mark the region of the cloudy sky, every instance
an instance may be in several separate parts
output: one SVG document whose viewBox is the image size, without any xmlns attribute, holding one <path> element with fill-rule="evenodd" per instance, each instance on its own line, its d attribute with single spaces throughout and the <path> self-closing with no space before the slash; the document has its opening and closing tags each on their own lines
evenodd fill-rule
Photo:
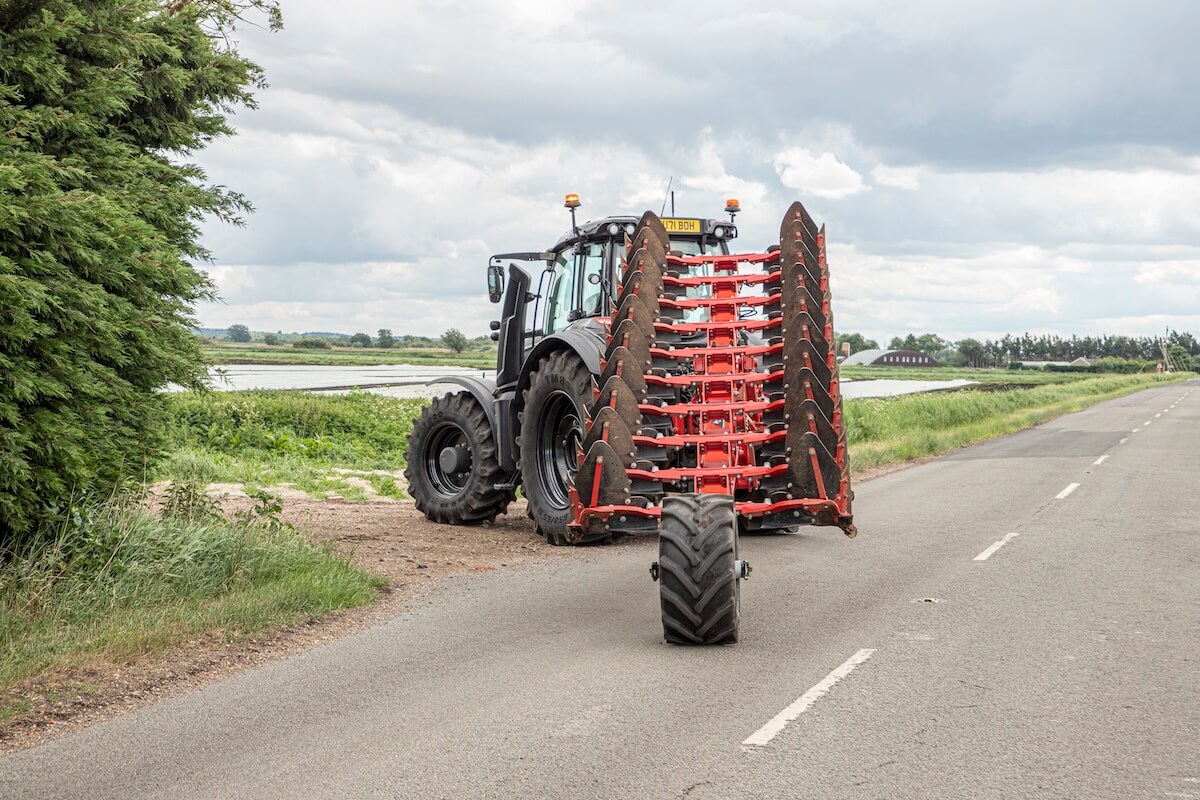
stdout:
<svg viewBox="0 0 1200 800">
<path fill-rule="evenodd" d="M 205 236 L 222 302 L 197 309 L 205 327 L 244 323 L 257 330 L 335 330 L 437 335 L 451 326 L 479 336 L 496 313 L 485 297 L 485 265 L 491 252 L 547 248 L 569 224 L 561 197 L 578 191 L 584 218 L 659 209 L 672 175 L 680 215 L 719 216 L 727 196 L 741 199 L 740 246 L 758 251 L 770 244 L 787 203 L 798 198 L 828 227 L 836 327 L 880 338 L 931 331 L 953 338 L 1023 332 L 1153 334 L 1167 326 L 1200 333 L 1200 52 L 1200 2 L 968 2 L 857 0 L 626 3 L 579 0 L 517 0 L 438 3 L 284 0 L 284 32 L 243 31 L 241 50 L 265 67 L 270 87 L 260 94 L 260 109 L 237 115 L 238 134 L 199 155 L 212 180 L 246 193 L 257 208 L 243 229 L 208 224 Z"/>
</svg>

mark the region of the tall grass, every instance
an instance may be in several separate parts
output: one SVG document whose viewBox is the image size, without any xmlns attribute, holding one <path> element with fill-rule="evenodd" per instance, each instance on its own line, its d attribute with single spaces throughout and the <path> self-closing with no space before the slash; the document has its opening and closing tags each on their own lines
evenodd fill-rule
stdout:
<svg viewBox="0 0 1200 800">
<path fill-rule="evenodd" d="M 1079 410 L 1098 402 L 1134 392 L 1167 379 L 1145 375 L 1123 375 L 1084 379 L 1023 389 L 996 391 L 963 391 L 909 395 L 901 397 L 851 400 L 846 402 L 847 433 L 852 465 L 860 467 L 878 466 L 946 452 L 954 448 L 1023 429 L 1063 414 Z"/>
<path fill-rule="evenodd" d="M 135 498 L 120 498 L 76 509 L 55 538 L 26 545 L 0 572 L 0 722 L 5 718 L 5 695 L 26 680 L 47 673 L 98 663 L 120 663 L 200 635 L 211 634 L 232 638 L 373 601 L 379 582 L 277 520 L 278 505 L 260 503 L 259 512 L 227 520 L 214 513 L 207 498 L 193 489 L 185 489 L 160 513 L 153 513 Z"/>
<path fill-rule="evenodd" d="M 167 398 L 171 422 L 167 453 L 156 474 L 159 478 L 207 483 L 228 482 L 265 486 L 289 483 L 315 495 L 334 491 L 345 497 L 361 496 L 364 492 L 333 473 L 334 469 L 395 472 L 404 468 L 408 434 L 425 401 L 395 399 L 357 391 L 347 395 L 327 395 L 293 391 L 254 391 L 223 393 L 177 393 Z M 365 475 L 379 492 L 397 497 L 402 495 L 395 482 L 382 475 Z"/>
</svg>

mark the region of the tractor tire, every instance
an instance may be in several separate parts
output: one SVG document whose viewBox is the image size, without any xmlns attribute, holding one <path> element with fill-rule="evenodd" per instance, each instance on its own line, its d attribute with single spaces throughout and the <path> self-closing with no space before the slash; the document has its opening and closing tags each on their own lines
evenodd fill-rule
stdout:
<svg viewBox="0 0 1200 800">
<path fill-rule="evenodd" d="M 466 392 L 447 394 L 432 401 L 418 417 L 408 438 L 408 464 L 404 473 L 417 509 L 433 522 L 466 525 L 493 521 L 498 514 L 505 513 L 514 496 L 512 491 L 494 488 L 506 479 L 499 466 L 494 435 L 484 410 L 479 401 Z"/>
<path fill-rule="evenodd" d="M 664 638 L 668 643 L 691 645 L 733 644 L 737 642 L 740 617 L 740 581 L 737 572 L 737 518 L 732 497 L 713 494 L 683 494 L 664 497 L 660 524 L 658 572 Z"/>
<path fill-rule="evenodd" d="M 578 448 L 583 440 L 583 425 L 587 408 L 593 400 L 593 375 L 574 352 L 560 351 L 551 354 L 539 362 L 530 375 L 530 383 L 523 395 L 523 409 L 520 415 L 519 452 L 523 494 L 527 500 L 529 513 L 541 535 L 552 545 L 568 545 L 567 526 L 573 520 L 568 491 L 578 465 Z"/>
</svg>

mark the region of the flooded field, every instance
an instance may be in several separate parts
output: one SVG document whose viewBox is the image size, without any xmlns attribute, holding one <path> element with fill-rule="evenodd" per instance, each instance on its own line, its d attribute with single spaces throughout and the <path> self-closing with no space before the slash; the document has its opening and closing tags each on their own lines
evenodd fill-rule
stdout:
<svg viewBox="0 0 1200 800">
<path fill-rule="evenodd" d="M 322 366 L 230 365 L 213 369 L 211 383 L 214 389 L 226 391 L 253 389 L 297 389 L 313 391 L 347 391 L 357 388 L 383 395 L 402 398 L 433 397 L 454 389 L 454 385 L 434 382 L 441 376 L 458 375 L 489 379 L 495 378 L 495 371 L 458 367 L 444 367 L 401 365 L 373 366 Z M 842 391 L 846 398 L 882 397 L 959 388 L 974 383 L 966 380 L 888 380 L 843 380 Z"/>
</svg>

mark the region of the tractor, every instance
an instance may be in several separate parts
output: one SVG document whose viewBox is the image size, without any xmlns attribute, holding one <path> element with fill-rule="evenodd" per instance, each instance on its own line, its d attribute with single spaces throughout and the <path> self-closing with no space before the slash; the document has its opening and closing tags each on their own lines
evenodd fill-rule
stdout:
<svg viewBox="0 0 1200 800">
<path fill-rule="evenodd" d="M 741 581 L 750 576 L 750 565 L 738 557 L 738 533 L 785 530 L 804 524 L 837 526 L 853 538 L 849 465 L 829 301 L 824 232 L 798 202 L 784 216 L 779 243 L 760 253 L 732 253 L 739 202 L 726 202 L 727 219 L 614 216 L 578 224 L 579 197 L 570 193 L 571 229 L 548 251 L 505 253 L 491 257 L 487 270 L 490 301 L 502 304 L 501 318 L 490 325 L 499 348 L 495 381 L 454 375 L 438 380 L 463 387 L 431 402 L 413 424 L 405 473 L 417 508 L 435 522 L 466 525 L 492 521 L 514 501 L 519 486 L 538 532 L 554 545 L 597 543 L 618 535 L 658 535 L 660 556 L 649 569 L 660 588 L 664 639 L 677 644 L 726 644 L 738 641 Z"/>
</svg>

